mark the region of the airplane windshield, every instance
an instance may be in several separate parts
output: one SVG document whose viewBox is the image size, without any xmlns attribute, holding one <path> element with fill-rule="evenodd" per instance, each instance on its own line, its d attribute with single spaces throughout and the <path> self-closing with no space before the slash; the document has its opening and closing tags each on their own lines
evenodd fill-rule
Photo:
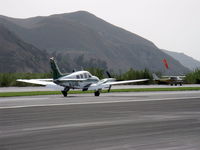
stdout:
<svg viewBox="0 0 200 150">
<path fill-rule="evenodd" d="M 171 80 L 177 80 L 177 77 L 171 77 Z"/>
<path fill-rule="evenodd" d="M 88 72 L 88 77 L 91 78 L 93 76 L 89 73 Z"/>
</svg>

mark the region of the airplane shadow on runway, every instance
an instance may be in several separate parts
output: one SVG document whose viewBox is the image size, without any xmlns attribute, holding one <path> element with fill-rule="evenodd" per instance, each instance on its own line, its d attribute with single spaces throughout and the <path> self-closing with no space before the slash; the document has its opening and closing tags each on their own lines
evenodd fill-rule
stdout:
<svg viewBox="0 0 200 150">
<path fill-rule="evenodd" d="M 102 95 L 104 94 L 100 95 L 102 96 L 96 97 L 92 95 L 70 95 L 66 97 L 61 96 L 58 98 L 67 98 L 65 99 L 70 98 L 82 98 L 80 97 L 88 98 L 86 97 L 91 98 L 92 98 L 92 97 L 96 99 L 102 98 L 106 97 L 105 98 L 109 97 L 113 97 L 113 98 L 117 97 L 120 98 L 118 97 L 124 98 L 122 97 L 131 98 L 148 98 L 148 96 L 142 96 L 128 95 Z"/>
</svg>

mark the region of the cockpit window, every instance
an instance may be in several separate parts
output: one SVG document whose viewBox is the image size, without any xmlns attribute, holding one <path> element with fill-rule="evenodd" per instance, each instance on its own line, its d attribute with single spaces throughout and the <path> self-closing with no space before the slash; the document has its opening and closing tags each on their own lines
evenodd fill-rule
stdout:
<svg viewBox="0 0 200 150">
<path fill-rule="evenodd" d="M 83 78 L 83 74 L 80 74 L 80 77 Z"/>
<path fill-rule="evenodd" d="M 91 74 L 88 74 L 88 77 L 91 78 L 92 77 Z"/>
<path fill-rule="evenodd" d="M 76 78 L 79 79 L 81 77 L 78 75 L 76 75 Z"/>
<path fill-rule="evenodd" d="M 171 80 L 177 80 L 177 77 L 171 77 Z"/>
</svg>

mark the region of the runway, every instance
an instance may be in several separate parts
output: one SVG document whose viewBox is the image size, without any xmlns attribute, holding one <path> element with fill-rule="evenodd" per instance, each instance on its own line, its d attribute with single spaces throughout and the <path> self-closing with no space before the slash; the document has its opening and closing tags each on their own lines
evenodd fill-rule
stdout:
<svg viewBox="0 0 200 150">
<path fill-rule="evenodd" d="M 54 89 L 47 88 L 43 86 L 37 86 L 33 87 L 0 87 L 0 92 L 18 92 L 39 91 L 52 91 L 56 90 Z M 174 88 L 179 87 L 181 86 L 177 86 L 163 85 L 159 85 L 156 84 L 152 85 L 118 85 L 112 86 L 112 89 L 127 89 L 136 88 L 134 89 L 143 88 Z M 200 87 L 200 84 L 184 84 L 180 87 Z"/>
<path fill-rule="evenodd" d="M 70 97 L 64 98 L 60 95 L 46 96 L 19 97 L 7 98 L 0 98 L 0 150 L 67 150 L 134 150 L 189 150 L 199 150 L 200 146 L 199 140 L 200 138 L 200 91 L 186 91 L 184 92 L 143 92 L 139 93 L 135 92 L 125 93 L 107 93 L 103 94 L 99 97 L 94 97 L 93 94 L 84 94 L 70 95 Z"/>
</svg>

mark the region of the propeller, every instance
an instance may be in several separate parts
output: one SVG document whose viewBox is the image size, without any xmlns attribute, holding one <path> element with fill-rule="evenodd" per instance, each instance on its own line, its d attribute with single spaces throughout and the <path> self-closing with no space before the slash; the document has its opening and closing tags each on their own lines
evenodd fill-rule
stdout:
<svg viewBox="0 0 200 150">
<path fill-rule="evenodd" d="M 108 89 L 108 92 L 110 92 L 112 86 L 110 85 Z"/>
<path fill-rule="evenodd" d="M 107 71 L 106 72 L 107 76 L 110 78 L 112 78 L 111 74 Z M 110 85 L 108 89 L 108 92 L 110 92 L 112 86 Z"/>
<path fill-rule="evenodd" d="M 109 72 L 107 70 L 106 72 L 107 76 L 110 78 L 112 78 Z"/>
</svg>

